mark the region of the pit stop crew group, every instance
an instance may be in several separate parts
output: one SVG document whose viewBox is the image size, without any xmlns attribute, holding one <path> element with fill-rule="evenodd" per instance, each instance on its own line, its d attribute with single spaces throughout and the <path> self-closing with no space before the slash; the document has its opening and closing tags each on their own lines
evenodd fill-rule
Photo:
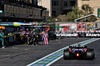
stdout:
<svg viewBox="0 0 100 66">
<path fill-rule="evenodd" d="M 40 34 L 38 34 L 36 29 L 32 29 L 30 32 L 28 28 L 27 27 L 26 31 L 22 31 L 22 30 L 21 28 L 19 33 L 20 35 L 21 43 L 25 42 L 26 45 L 27 44 L 31 44 L 38 45 L 38 35 Z M 48 34 L 45 30 L 44 33 L 42 37 L 44 41 L 45 44 L 48 44 Z M 24 40 L 25 38 L 25 41 Z"/>
<path fill-rule="evenodd" d="M 22 29 L 20 29 L 20 30 L 17 34 L 21 35 L 20 36 L 20 38 L 17 38 L 21 40 L 19 42 L 22 44 L 34 45 L 38 45 L 38 35 L 40 34 L 38 34 L 36 29 L 32 29 L 30 32 L 28 28 L 27 27 L 26 31 L 22 31 Z M 5 48 L 4 39 L 6 37 L 3 32 L 4 31 L 0 30 L 0 40 L 2 43 L 2 48 Z M 45 30 L 43 35 L 42 33 L 42 37 L 43 39 L 45 44 L 48 44 L 48 34 Z"/>
<path fill-rule="evenodd" d="M 29 30 L 27 27 L 26 31 L 22 31 L 22 30 L 21 28 L 19 33 L 20 35 L 21 43 L 24 43 L 25 42 L 25 44 L 32 44 L 37 45 L 38 43 L 38 39 L 37 41 L 38 36 L 35 32 L 35 29 L 34 29 L 30 31 Z M 24 41 L 24 40 L 25 40 L 26 41 Z"/>
</svg>

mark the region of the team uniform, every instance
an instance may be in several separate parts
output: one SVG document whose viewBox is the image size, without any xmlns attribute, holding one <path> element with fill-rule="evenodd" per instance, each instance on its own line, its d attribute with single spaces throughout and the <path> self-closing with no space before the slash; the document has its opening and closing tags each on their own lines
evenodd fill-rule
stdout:
<svg viewBox="0 0 100 66">
<path fill-rule="evenodd" d="M 2 33 L 4 32 L 0 33 L 0 40 L 2 43 L 2 47 L 4 47 L 4 33 Z"/>
<path fill-rule="evenodd" d="M 46 44 L 48 44 L 48 34 L 46 33 L 43 34 L 44 42 Z"/>
</svg>

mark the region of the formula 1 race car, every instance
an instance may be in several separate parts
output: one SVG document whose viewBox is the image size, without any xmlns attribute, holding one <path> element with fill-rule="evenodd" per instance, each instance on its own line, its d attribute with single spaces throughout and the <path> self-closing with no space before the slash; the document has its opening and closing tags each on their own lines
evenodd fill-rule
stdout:
<svg viewBox="0 0 100 66">
<path fill-rule="evenodd" d="M 69 46 L 69 48 L 65 49 L 63 55 L 64 60 L 71 59 L 86 59 L 93 60 L 95 56 L 94 51 L 94 49 L 90 49 L 86 47 L 88 46 Z"/>
</svg>

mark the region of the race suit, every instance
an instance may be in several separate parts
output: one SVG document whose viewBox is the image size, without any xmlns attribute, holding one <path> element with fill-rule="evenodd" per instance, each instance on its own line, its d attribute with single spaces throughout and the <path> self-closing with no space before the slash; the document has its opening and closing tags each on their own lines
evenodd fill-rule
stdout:
<svg viewBox="0 0 100 66">
<path fill-rule="evenodd" d="M 2 47 L 4 47 L 4 33 L 2 33 L 4 32 L 0 33 L 0 40 L 2 43 Z"/>
<path fill-rule="evenodd" d="M 46 44 L 48 44 L 48 34 L 46 33 L 44 34 L 43 35 L 45 45 Z"/>
<path fill-rule="evenodd" d="M 26 31 L 25 34 L 25 39 L 26 39 L 25 43 L 28 44 L 29 44 L 29 36 L 30 32 L 28 31 Z"/>
</svg>

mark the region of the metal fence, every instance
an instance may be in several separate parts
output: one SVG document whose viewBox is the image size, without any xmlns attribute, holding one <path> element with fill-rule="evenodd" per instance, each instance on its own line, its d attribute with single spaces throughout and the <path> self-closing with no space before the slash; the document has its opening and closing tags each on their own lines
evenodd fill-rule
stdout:
<svg viewBox="0 0 100 66">
<path fill-rule="evenodd" d="M 64 22 L 56 22 L 55 24 L 56 28 L 55 26 L 56 32 L 69 32 L 80 31 L 84 31 L 82 32 L 87 31 L 94 31 L 99 30 L 100 26 L 100 22 L 78 22 L 76 23 L 72 22 L 74 23 Z"/>
</svg>

